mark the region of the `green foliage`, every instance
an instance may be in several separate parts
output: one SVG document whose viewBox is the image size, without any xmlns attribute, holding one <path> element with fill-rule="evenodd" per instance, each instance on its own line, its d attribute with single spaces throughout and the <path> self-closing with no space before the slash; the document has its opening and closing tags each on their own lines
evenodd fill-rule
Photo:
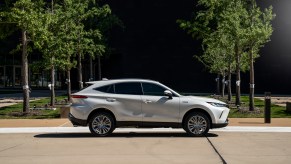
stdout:
<svg viewBox="0 0 291 164">
<path fill-rule="evenodd" d="M 101 56 L 105 51 L 104 39 L 101 31 L 96 24 L 88 26 L 88 22 L 93 19 L 104 18 L 111 14 L 110 6 L 106 5 L 101 6 L 94 0 L 53 0 L 49 1 L 37 0 L 18 0 L 10 7 L 10 1 L 5 2 L 6 7 L 1 7 L 0 18 L 1 24 L 15 24 L 16 27 L 22 31 L 22 42 L 23 58 L 26 59 L 28 55 L 27 50 L 32 45 L 42 53 L 43 60 L 31 65 L 35 69 L 43 68 L 47 69 L 51 69 L 51 80 L 54 84 L 54 72 L 56 68 L 63 70 L 70 71 L 72 67 L 76 66 L 75 54 L 79 56 L 78 61 L 79 60 L 86 55 L 90 55 L 93 59 L 96 56 Z M 7 36 L 4 31 L 1 30 L 0 37 L 3 38 Z M 54 87 L 52 87 L 52 99 L 54 99 Z M 24 79 L 27 79 L 27 70 L 25 72 Z M 21 48 L 18 46 L 14 52 L 17 52 Z M 27 65 L 27 60 L 23 60 L 26 62 L 23 66 Z M 78 70 L 82 73 L 81 66 Z M 29 96 L 27 90 L 25 95 Z M 28 45 L 28 41 L 33 44 Z M 27 80 L 22 83 L 27 84 Z M 24 108 L 28 111 L 28 106 Z M 0 29 L 5 29 L 4 27 Z"/>
<path fill-rule="evenodd" d="M 76 30 L 75 37 L 76 35 L 77 44 L 76 46 L 78 54 L 84 56 L 84 54 L 88 54 L 94 58 L 96 55 L 100 55 L 99 56 L 103 54 L 105 50 L 105 46 L 101 44 L 102 35 L 100 30 L 98 29 L 96 25 L 94 26 L 90 26 L 86 28 L 85 25 L 87 23 L 91 21 L 89 20 L 105 17 L 111 13 L 110 6 L 106 5 L 100 7 L 95 1 L 92 1 L 96 3 L 92 3 L 90 0 L 80 1 L 72 0 L 72 2 L 71 6 L 73 10 L 77 8 L 78 9 L 74 11 L 72 15 L 75 19 L 75 24 Z M 69 8 L 69 5 L 66 6 Z"/>
<path fill-rule="evenodd" d="M 218 29 L 218 31 L 211 33 L 208 37 L 203 40 L 203 44 L 207 48 L 204 48 L 204 54 L 201 56 L 196 56 L 209 70 L 212 73 L 217 73 L 224 76 L 230 66 L 231 72 L 234 71 L 234 67 L 233 52 L 232 50 L 234 46 L 234 44 L 228 40 L 228 36 L 224 34 L 220 31 Z"/>
<path fill-rule="evenodd" d="M 211 0 L 199 0 L 198 5 L 200 9 L 194 14 L 194 18 L 190 21 L 184 20 L 178 20 L 180 27 L 185 30 L 195 38 L 198 39 L 202 39 L 202 45 L 204 50 L 204 54 L 198 57 L 212 73 L 220 73 L 226 69 L 228 61 L 231 60 L 230 64 L 233 65 L 236 55 L 240 56 L 241 60 L 239 64 L 242 71 L 249 70 L 249 64 L 248 52 L 251 46 L 255 58 L 259 57 L 259 48 L 263 46 L 266 42 L 270 41 L 270 37 L 273 31 L 271 21 L 274 17 L 271 6 L 263 11 L 259 8 L 253 0 L 246 1 L 238 0 L 227 0 L 223 1 Z M 235 53 L 235 44 L 238 48 L 238 54 Z"/>
<path fill-rule="evenodd" d="M 0 28 L 1 30 L 0 37 L 3 38 L 9 35 L 17 29 L 25 29 L 28 33 L 29 41 L 32 41 L 32 45 L 43 53 L 44 60 L 42 64 L 54 65 L 61 69 L 65 69 L 75 67 L 76 63 L 73 59 L 76 53 L 83 55 L 87 54 L 93 57 L 104 54 L 106 38 L 102 33 L 105 32 L 115 24 L 123 24 L 116 16 L 111 14 L 110 6 L 106 5 L 100 6 L 98 1 L 92 0 L 57 0 L 53 1 L 31 0 L 18 0 L 14 3 L 8 0 L 5 5 L 1 6 L 0 19 L 1 23 Z M 13 53 L 21 49 L 19 45 L 18 47 Z M 15 28 L 11 28 L 12 25 Z"/>
<path fill-rule="evenodd" d="M 3 8 L 1 8 L 0 16 L 1 26 L 1 30 L 0 34 L 1 38 L 5 38 L 6 36 L 11 35 L 15 30 L 19 29 L 27 31 L 27 36 L 29 41 L 30 41 L 35 37 L 36 33 L 42 29 L 42 25 L 38 18 L 41 12 L 42 12 L 42 7 L 41 9 L 42 2 L 41 0 L 34 2 L 30 0 L 17 0 L 12 6 L 10 1 L 6 1 L 6 6 Z M 11 53 L 17 52 L 20 48 L 20 46 L 16 46 L 18 47 Z"/>
<path fill-rule="evenodd" d="M 274 15 L 272 11 L 272 6 L 271 6 L 263 11 L 259 8 L 254 0 L 250 0 L 250 2 L 248 8 L 248 17 L 246 20 L 246 27 L 245 31 L 246 35 L 246 43 L 245 47 L 247 52 L 251 50 L 254 56 L 252 57 L 256 58 L 259 57 L 259 49 L 264 46 L 264 44 L 270 41 L 270 38 L 273 32 L 273 28 L 271 22 L 275 17 L 275 13 Z"/>
</svg>

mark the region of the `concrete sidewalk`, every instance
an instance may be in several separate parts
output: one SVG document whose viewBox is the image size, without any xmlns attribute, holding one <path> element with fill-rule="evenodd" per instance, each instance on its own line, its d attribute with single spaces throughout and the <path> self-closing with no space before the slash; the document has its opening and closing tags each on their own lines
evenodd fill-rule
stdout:
<svg viewBox="0 0 291 164">
<path fill-rule="evenodd" d="M 72 127 L 72 125 L 68 119 L 64 118 L 65 119 L 0 119 L 0 128 L 7 127 L 58 127 Z M 270 124 L 265 124 L 264 122 L 264 118 L 229 118 L 229 126 L 258 126 L 263 127 L 261 126 L 268 127 L 291 127 L 291 118 L 272 118 Z"/>
</svg>

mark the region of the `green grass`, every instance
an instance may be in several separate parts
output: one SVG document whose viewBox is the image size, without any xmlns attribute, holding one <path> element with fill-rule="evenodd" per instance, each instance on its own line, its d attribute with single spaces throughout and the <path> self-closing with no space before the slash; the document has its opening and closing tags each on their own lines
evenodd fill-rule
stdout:
<svg viewBox="0 0 291 164">
<path fill-rule="evenodd" d="M 242 96 L 241 98 L 242 106 L 240 107 L 241 109 L 239 110 L 233 105 L 230 105 L 230 110 L 231 108 L 229 115 L 230 118 L 264 118 L 264 107 L 265 109 L 264 101 L 259 99 L 255 99 L 254 101 L 256 110 L 252 112 L 248 111 L 249 102 L 248 98 L 249 100 L 248 96 Z M 286 107 L 279 106 L 274 104 L 271 104 L 271 117 L 274 118 L 291 118 L 291 113 L 286 112 Z M 235 96 L 233 99 L 233 101 L 235 100 Z M 231 103 L 232 104 L 233 104 L 233 102 Z"/>
<path fill-rule="evenodd" d="M 15 119 L 19 118 L 24 119 L 37 119 L 56 118 L 60 118 L 60 106 L 56 105 L 57 110 L 32 110 L 27 114 L 22 113 L 23 106 L 21 102 L 17 104 L 5 107 L 0 108 L 0 119 Z M 45 99 L 38 100 L 31 102 L 30 103 L 30 108 L 33 108 L 35 104 L 36 108 L 40 107 L 44 107 L 45 105 L 50 103 L 50 98 L 43 98 Z M 56 98 L 58 102 L 66 98 L 65 96 L 59 96 Z"/>
</svg>

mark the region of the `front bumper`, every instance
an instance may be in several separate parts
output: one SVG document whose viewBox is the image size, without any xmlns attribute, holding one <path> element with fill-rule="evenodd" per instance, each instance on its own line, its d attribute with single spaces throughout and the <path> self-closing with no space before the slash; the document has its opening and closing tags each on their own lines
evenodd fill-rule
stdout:
<svg viewBox="0 0 291 164">
<path fill-rule="evenodd" d="M 87 126 L 87 120 L 83 120 L 75 118 L 70 112 L 68 116 L 68 117 L 71 122 L 74 126 Z"/>
<path fill-rule="evenodd" d="M 216 128 L 220 128 L 225 127 L 229 124 L 228 119 L 227 119 L 225 123 L 212 124 L 212 128 L 211 126 L 212 129 Z"/>
</svg>

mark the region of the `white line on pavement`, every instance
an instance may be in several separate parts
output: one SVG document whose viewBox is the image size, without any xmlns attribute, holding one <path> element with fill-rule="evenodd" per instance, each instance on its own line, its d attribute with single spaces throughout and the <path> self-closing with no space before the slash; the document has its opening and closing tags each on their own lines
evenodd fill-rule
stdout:
<svg viewBox="0 0 291 164">
<path fill-rule="evenodd" d="M 85 133 L 90 132 L 88 127 L 28 127 L 24 128 L 0 128 L 0 133 Z M 217 129 L 211 129 L 210 132 L 291 132 L 291 127 L 256 127 L 236 126 L 228 126 L 228 127 Z M 118 128 L 113 132 L 126 133 L 132 132 L 143 133 L 143 132 L 150 133 L 150 132 L 157 133 L 161 132 L 172 133 L 184 133 L 183 129 L 162 128 L 150 128 L 146 129 L 142 128 Z"/>
<path fill-rule="evenodd" d="M 229 126 L 227 127 L 226 127 L 218 129 L 211 129 L 213 130 L 210 130 L 216 132 L 214 131 L 231 132 L 291 132 L 291 127 L 262 127 L 246 126 Z"/>
<path fill-rule="evenodd" d="M 66 124 L 70 124 L 72 122 L 68 121 L 59 126 L 60 127 L 65 127 Z"/>
</svg>

